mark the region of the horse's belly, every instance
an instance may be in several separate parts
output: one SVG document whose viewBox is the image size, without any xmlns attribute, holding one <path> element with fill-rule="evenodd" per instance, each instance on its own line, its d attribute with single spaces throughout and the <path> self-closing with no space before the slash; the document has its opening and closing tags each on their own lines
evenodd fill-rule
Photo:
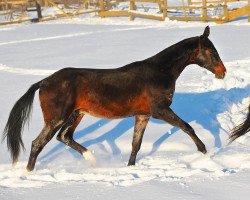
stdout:
<svg viewBox="0 0 250 200">
<path fill-rule="evenodd" d="M 145 98 L 145 95 L 139 95 L 131 99 L 129 98 L 121 102 L 117 102 L 116 100 L 90 99 L 92 98 L 82 98 L 82 100 L 78 100 L 75 109 L 80 109 L 82 112 L 96 117 L 113 119 L 116 118 L 122 118 L 137 115 L 150 115 L 150 106 L 149 102 L 147 98 Z"/>
<path fill-rule="evenodd" d="M 134 116 L 135 114 L 131 112 L 132 113 L 128 112 L 124 113 L 125 112 L 113 111 L 105 109 L 102 109 L 96 110 L 92 108 L 93 109 L 88 110 L 82 109 L 82 113 L 91 115 L 92 116 L 102 118 L 111 119 L 126 118 L 124 117 Z"/>
</svg>

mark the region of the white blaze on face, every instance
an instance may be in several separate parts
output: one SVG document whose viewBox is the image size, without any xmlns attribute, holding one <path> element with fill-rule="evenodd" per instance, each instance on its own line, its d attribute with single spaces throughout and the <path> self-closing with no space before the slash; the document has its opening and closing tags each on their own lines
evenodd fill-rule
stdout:
<svg viewBox="0 0 250 200">
<path fill-rule="evenodd" d="M 96 160 L 92 153 L 90 152 L 92 151 L 87 150 L 87 151 L 82 153 L 84 158 L 86 159 L 84 160 L 90 161 L 92 167 L 96 167 Z"/>
</svg>

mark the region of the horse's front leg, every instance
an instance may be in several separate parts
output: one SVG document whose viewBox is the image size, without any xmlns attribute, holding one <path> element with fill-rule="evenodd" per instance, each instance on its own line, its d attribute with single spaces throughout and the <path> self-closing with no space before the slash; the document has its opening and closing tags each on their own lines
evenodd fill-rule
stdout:
<svg viewBox="0 0 250 200">
<path fill-rule="evenodd" d="M 173 126 L 177 127 L 181 129 L 190 136 L 195 143 L 199 151 L 205 154 L 207 151 L 205 146 L 202 141 L 198 138 L 194 131 L 194 130 L 189 124 L 184 121 L 179 117 L 167 106 L 163 104 L 161 105 L 159 105 L 155 106 L 152 115 L 155 118 L 160 119 L 165 121 Z"/>
<path fill-rule="evenodd" d="M 140 149 L 143 136 L 145 130 L 149 119 L 149 116 L 145 116 L 139 115 L 140 116 L 136 116 L 134 130 L 133 140 L 132 145 L 132 150 L 130 158 L 128 164 L 128 166 L 132 165 L 136 165 L 135 164 L 137 154 Z"/>
</svg>

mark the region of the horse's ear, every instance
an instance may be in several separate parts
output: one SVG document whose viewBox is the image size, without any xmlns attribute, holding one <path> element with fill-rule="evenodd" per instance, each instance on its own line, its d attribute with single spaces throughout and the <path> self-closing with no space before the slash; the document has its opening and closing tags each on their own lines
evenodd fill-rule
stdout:
<svg viewBox="0 0 250 200">
<path fill-rule="evenodd" d="M 211 27 L 207 26 L 204 31 L 203 35 L 205 38 L 209 38 L 208 37 L 210 33 L 210 28 Z"/>
</svg>

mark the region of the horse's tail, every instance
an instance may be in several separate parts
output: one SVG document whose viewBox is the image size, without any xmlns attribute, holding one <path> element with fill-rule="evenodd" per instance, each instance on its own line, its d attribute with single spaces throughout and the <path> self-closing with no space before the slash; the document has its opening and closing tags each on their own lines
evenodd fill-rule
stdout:
<svg viewBox="0 0 250 200">
<path fill-rule="evenodd" d="M 231 132 L 230 137 L 229 135 L 230 143 L 234 141 L 234 140 L 250 131 L 250 105 L 249 105 L 247 117 L 244 122 L 235 127 Z"/>
<path fill-rule="evenodd" d="M 9 151 L 10 151 L 12 159 L 12 163 L 14 164 L 17 162 L 19 155 L 21 146 L 25 150 L 24 145 L 21 136 L 25 123 L 30 120 L 30 115 L 32 108 L 33 100 L 35 95 L 36 89 L 37 91 L 40 87 L 41 80 L 31 86 L 28 90 L 15 104 L 11 111 L 6 125 L 3 134 L 2 142 L 6 137 L 7 139 L 7 146 Z"/>
</svg>

